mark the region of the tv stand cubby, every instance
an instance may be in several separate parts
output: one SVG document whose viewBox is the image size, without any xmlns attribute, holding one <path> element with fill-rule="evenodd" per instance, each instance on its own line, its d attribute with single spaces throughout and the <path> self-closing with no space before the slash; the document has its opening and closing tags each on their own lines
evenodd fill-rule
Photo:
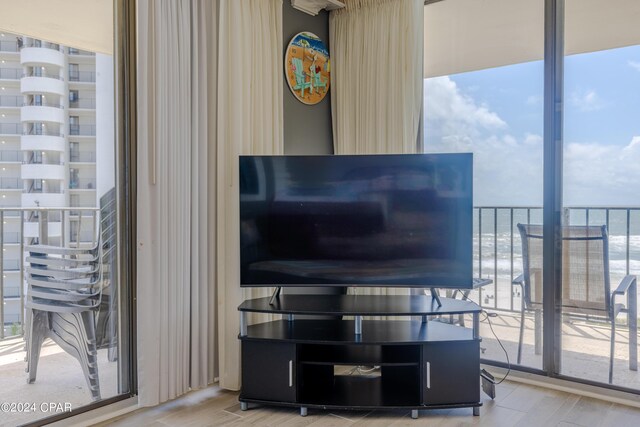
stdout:
<svg viewBox="0 0 640 427">
<path fill-rule="evenodd" d="M 412 418 L 418 418 L 418 410 L 426 409 L 471 407 L 474 415 L 479 415 L 480 400 L 479 319 L 480 307 L 474 302 L 443 298 L 441 307 L 430 296 L 280 295 L 269 304 L 269 298 L 247 300 L 240 305 L 242 357 L 242 389 L 239 399 L 242 411 L 248 409 L 249 403 L 299 407 L 301 415 L 306 416 L 308 408 L 361 410 L 382 409 L 411 410 Z M 458 314 L 472 314 L 474 327 L 467 328 L 436 320 L 433 316 L 442 316 L 446 319 Z M 247 315 L 252 312 L 283 315 L 283 319 L 248 326 Z M 327 319 L 297 319 L 301 315 L 315 315 L 332 316 Z M 387 316 L 393 320 L 363 320 L 363 316 Z"/>
</svg>

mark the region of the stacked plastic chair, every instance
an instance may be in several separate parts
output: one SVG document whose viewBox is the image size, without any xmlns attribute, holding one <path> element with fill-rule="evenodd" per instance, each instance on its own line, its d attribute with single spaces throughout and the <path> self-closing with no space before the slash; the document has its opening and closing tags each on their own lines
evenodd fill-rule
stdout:
<svg viewBox="0 0 640 427">
<path fill-rule="evenodd" d="M 102 292 L 112 282 L 103 280 L 103 263 L 106 255 L 112 256 L 115 239 L 115 223 L 105 227 L 105 221 L 114 222 L 115 208 L 111 214 L 101 209 L 100 231 L 98 243 L 88 248 L 74 248 L 43 245 L 29 245 L 24 247 L 28 253 L 26 269 L 27 295 L 25 305 L 27 312 L 28 329 L 25 338 L 26 342 L 28 383 L 35 382 L 41 346 L 44 340 L 49 337 L 64 350 L 78 360 L 82 368 L 93 400 L 100 400 L 100 391 L 97 360 L 98 338 L 96 331 L 97 318 L 101 308 L 107 311 L 107 319 L 111 317 L 111 304 L 103 305 Z"/>
</svg>

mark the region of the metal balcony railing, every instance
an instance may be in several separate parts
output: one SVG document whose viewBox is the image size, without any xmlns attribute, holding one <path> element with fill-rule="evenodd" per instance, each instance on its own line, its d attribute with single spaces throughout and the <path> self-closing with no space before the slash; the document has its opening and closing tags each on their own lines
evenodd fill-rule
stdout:
<svg viewBox="0 0 640 427">
<path fill-rule="evenodd" d="M 89 151 L 72 151 L 70 152 L 70 156 L 69 158 L 70 162 L 84 162 L 95 163 L 96 159 L 95 152 Z"/>
<path fill-rule="evenodd" d="M 18 52 L 18 42 L 16 41 L 0 41 L 0 51 L 5 52 Z"/>
<path fill-rule="evenodd" d="M 46 42 L 43 42 L 39 40 L 33 40 L 33 41 L 29 43 L 21 44 L 18 41 L 17 45 L 20 49 L 25 48 L 33 48 L 31 47 L 40 48 L 44 48 L 58 51 L 62 52 L 63 51 L 62 47 L 58 44 Z"/>
<path fill-rule="evenodd" d="M 75 136 L 96 136 L 96 125 L 86 125 L 70 124 L 69 129 L 69 134 Z"/>
<path fill-rule="evenodd" d="M 0 95 L 0 107 L 17 107 L 22 105 L 22 96 L 4 95 Z"/>
<path fill-rule="evenodd" d="M 503 207 L 483 206 L 474 208 L 474 276 L 493 279 L 493 284 L 479 289 L 478 294 L 479 303 L 485 308 L 500 311 L 509 311 L 520 312 L 521 298 L 512 287 L 512 280 L 522 273 L 522 253 L 520 236 L 517 227 L 517 223 L 534 224 L 542 224 L 542 207 Z M 611 283 L 618 283 L 625 274 L 640 274 L 640 207 L 566 207 L 563 212 L 563 223 L 573 225 L 607 225 L 609 236 L 609 251 Z"/>
<path fill-rule="evenodd" d="M 68 48 L 68 54 L 71 55 L 78 55 L 91 56 L 95 56 L 95 53 L 93 52 L 86 51 L 75 48 L 70 48 L 72 47 Z"/>
<path fill-rule="evenodd" d="M 95 72 L 89 71 L 70 71 L 69 74 L 69 81 L 74 82 L 95 82 L 96 76 Z"/>
<path fill-rule="evenodd" d="M 1 150 L 0 153 L 0 162 L 22 162 L 23 160 L 23 156 L 22 151 L 16 150 Z"/>
<path fill-rule="evenodd" d="M 96 187 L 96 180 L 94 179 L 86 179 L 81 178 L 77 179 L 71 179 L 69 183 L 69 188 L 72 189 L 95 189 Z"/>
<path fill-rule="evenodd" d="M 30 73 L 26 73 L 22 74 L 22 77 L 41 77 L 55 79 L 60 80 L 64 80 L 64 78 L 58 75 L 54 74 L 38 72 L 28 72 Z"/>
<path fill-rule="evenodd" d="M 18 135 L 22 134 L 22 124 L 20 123 L 0 123 L 0 134 L 9 135 Z"/>
<path fill-rule="evenodd" d="M 96 100 L 92 98 L 82 98 L 77 100 L 69 102 L 69 107 L 72 108 L 78 108 L 95 109 L 96 107 Z"/>
<path fill-rule="evenodd" d="M 41 127 L 37 126 L 33 126 L 28 128 L 28 130 L 23 134 L 26 135 L 38 135 L 47 136 L 64 137 L 64 135 L 60 131 L 54 130 L 42 129 Z"/>
<path fill-rule="evenodd" d="M 28 103 L 23 103 L 22 106 L 38 106 L 47 107 L 58 108 L 62 109 L 65 107 L 59 103 L 43 102 L 31 99 Z"/>
<path fill-rule="evenodd" d="M 24 283 L 24 245 L 36 243 L 70 247 L 84 245 L 95 245 L 99 221 L 99 208 L 70 207 L 54 208 L 36 208 L 0 207 L 0 261 L 0 320 L 0 340 L 10 337 L 21 336 L 24 332 L 24 286 L 19 285 Z M 24 233 L 28 229 L 33 229 L 34 226 L 37 230 L 35 236 L 31 233 Z M 71 211 L 80 212 L 82 215 L 71 215 Z M 17 247 L 13 252 L 6 251 L 11 247 Z M 19 220 L 6 221 L 17 216 Z M 17 276 L 17 285 L 15 276 L 11 277 L 8 272 Z"/>
<path fill-rule="evenodd" d="M 20 178 L 8 177 L 0 177 L 0 189 L 22 189 L 22 181 Z"/>
<path fill-rule="evenodd" d="M 4 69 L 0 69 L 0 79 L 13 79 L 17 80 L 18 79 L 22 76 L 23 72 L 24 71 L 20 68 L 2 68 Z"/>
</svg>

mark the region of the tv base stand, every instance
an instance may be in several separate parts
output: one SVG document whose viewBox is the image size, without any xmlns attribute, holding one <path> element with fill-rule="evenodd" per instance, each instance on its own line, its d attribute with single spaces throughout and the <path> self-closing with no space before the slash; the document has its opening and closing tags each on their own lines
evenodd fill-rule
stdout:
<svg viewBox="0 0 640 427">
<path fill-rule="evenodd" d="M 419 410 L 470 407 L 477 416 L 480 408 L 479 307 L 473 302 L 442 298 L 440 306 L 429 296 L 281 295 L 271 305 L 269 297 L 245 301 L 239 308 L 241 315 L 242 371 L 242 390 L 239 398 L 242 410 L 247 410 L 250 403 L 298 407 L 302 416 L 306 416 L 309 408 L 362 410 L 383 409 L 410 410 L 412 418 L 418 418 Z M 473 318 L 473 329 L 434 320 L 432 316 L 470 314 Z M 247 314 L 252 312 L 280 314 L 284 319 L 248 326 Z M 295 315 L 334 315 L 335 319 L 321 320 L 297 319 Z M 364 320 L 362 316 L 403 316 L 406 320 Z M 351 320 L 341 320 L 341 316 L 350 316 Z M 377 367 L 363 371 L 362 366 Z M 414 315 L 423 320 L 410 320 Z"/>
</svg>

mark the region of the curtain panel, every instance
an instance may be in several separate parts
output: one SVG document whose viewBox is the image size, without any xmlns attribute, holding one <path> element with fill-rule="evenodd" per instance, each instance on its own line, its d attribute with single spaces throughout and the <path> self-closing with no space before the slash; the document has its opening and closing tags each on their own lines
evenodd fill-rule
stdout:
<svg viewBox="0 0 640 427">
<path fill-rule="evenodd" d="M 139 405 L 150 406 L 174 398 L 190 390 L 207 386 L 219 378 L 221 387 L 236 389 L 240 387 L 239 318 L 237 307 L 242 299 L 264 294 L 268 290 L 242 291 L 239 286 L 238 247 L 238 154 L 278 154 L 282 152 L 282 0 L 139 0 L 138 7 L 138 273 L 137 280 Z"/>
<path fill-rule="evenodd" d="M 334 153 L 341 154 L 414 153 L 418 151 L 418 134 L 421 121 L 423 73 L 423 0 L 343 0 L 347 7 L 330 12 L 329 35 L 332 60 L 332 109 Z"/>
</svg>

